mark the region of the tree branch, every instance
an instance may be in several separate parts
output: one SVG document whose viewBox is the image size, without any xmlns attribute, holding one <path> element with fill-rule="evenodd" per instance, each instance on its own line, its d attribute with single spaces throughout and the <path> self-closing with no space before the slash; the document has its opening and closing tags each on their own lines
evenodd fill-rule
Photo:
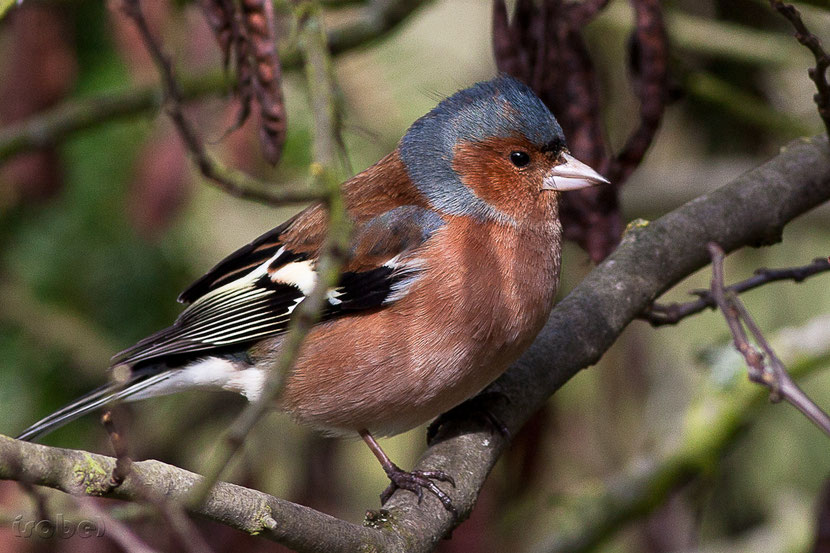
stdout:
<svg viewBox="0 0 830 553">
<path fill-rule="evenodd" d="M 75 495 L 101 496 L 130 500 L 144 497 L 144 486 L 164 493 L 167 500 L 184 503 L 201 478 L 197 474 L 153 460 L 135 462 L 131 472 L 118 488 L 108 487 L 108 479 L 115 467 L 115 459 L 89 452 L 57 448 L 19 441 L 0 435 L 0 479 L 17 479 L 12 468 L 16 462 L 32 483 L 50 487 Z M 195 508 L 192 512 L 250 534 L 260 535 L 301 551 L 355 552 L 361 548 L 374 546 L 380 550 L 391 550 L 394 536 L 382 534 L 372 529 L 349 523 L 258 491 L 227 483 L 219 483 L 211 491 L 203 505 Z"/>
<path fill-rule="evenodd" d="M 768 283 L 784 280 L 791 280 L 795 283 L 799 283 L 810 277 L 830 270 L 830 259 L 817 258 L 810 264 L 798 267 L 778 269 L 756 269 L 754 276 L 726 287 L 726 292 L 735 294 L 739 294 L 756 288 Z M 716 307 L 716 303 L 710 290 L 695 290 L 690 293 L 698 296 L 698 300 L 682 303 L 674 303 L 666 305 L 655 303 L 647 308 L 638 318 L 647 321 L 654 327 L 675 324 L 687 317 L 698 313 L 706 309 Z"/>
<path fill-rule="evenodd" d="M 770 0 L 771 6 L 790 22 L 795 30 L 795 37 L 798 42 L 810 50 L 815 59 L 815 67 L 808 69 L 808 75 L 815 85 L 817 92 L 814 96 L 814 100 L 817 106 L 819 114 L 824 123 L 826 129 L 830 134 L 830 85 L 827 80 L 827 72 L 830 67 L 830 55 L 824 50 L 818 37 L 810 32 L 802 20 L 800 13 L 793 5 L 785 4 L 779 0 Z"/>
<path fill-rule="evenodd" d="M 830 436 L 830 417 L 794 383 L 783 364 L 770 346 L 754 320 L 735 294 L 727 294 L 724 288 L 723 268 L 724 252 L 716 242 L 710 242 L 708 246 L 712 261 L 711 293 L 724 316 L 732 334 L 735 347 L 745 359 L 750 380 L 768 388 L 770 392 L 770 398 L 774 403 L 783 400 L 787 401 Z M 764 353 L 751 345 L 747 335 L 746 330 L 751 334 L 753 339 Z"/>
<path fill-rule="evenodd" d="M 514 433 L 560 387 L 583 368 L 595 363 L 625 328 L 655 297 L 709 262 L 705 244 L 716 240 L 729 251 L 748 245 L 765 245 L 779 240 L 784 226 L 793 218 L 830 199 L 830 153 L 826 136 L 792 142 L 775 158 L 720 189 L 696 199 L 657 220 L 627 232 L 617 250 L 587 276 L 556 308 L 535 342 L 517 363 L 490 388 L 506 395 L 511 401 L 493 404 L 493 412 Z M 507 444 L 505 439 L 478 420 L 448 419 L 437 434 L 435 443 L 424 453 L 416 469 L 441 469 L 454 476 L 453 502 L 461 515 L 455 520 L 437 499 L 428 494 L 420 505 L 413 494 L 397 492 L 387 504 L 388 515 L 373 518 L 372 527 L 356 526 L 257 491 L 223 483 L 217 485 L 196 513 L 246 531 L 259 533 L 301 551 L 351 551 L 373 547 L 378 551 L 424 552 L 433 550 L 438 541 L 469 514 L 486 477 Z M 0 438 L 0 479 L 15 479 L 11 464 L 17 461 L 30 481 L 74 493 L 96 494 L 115 466 L 112 459 L 83 452 L 57 449 Z M 183 502 L 198 477 L 192 473 L 153 461 L 135 462 L 132 474 L 111 495 L 126 500 L 137 496 L 133 475 L 138 473 L 145 484 L 167 492 L 169 498 Z"/>
</svg>

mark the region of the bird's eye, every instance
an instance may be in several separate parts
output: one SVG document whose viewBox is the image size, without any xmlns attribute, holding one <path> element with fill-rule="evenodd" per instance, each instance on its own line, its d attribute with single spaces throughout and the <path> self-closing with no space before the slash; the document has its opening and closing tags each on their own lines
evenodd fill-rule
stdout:
<svg viewBox="0 0 830 553">
<path fill-rule="evenodd" d="M 510 155 L 510 160 L 514 166 L 519 167 L 524 167 L 530 163 L 530 157 L 527 152 L 521 151 L 513 151 Z"/>
</svg>

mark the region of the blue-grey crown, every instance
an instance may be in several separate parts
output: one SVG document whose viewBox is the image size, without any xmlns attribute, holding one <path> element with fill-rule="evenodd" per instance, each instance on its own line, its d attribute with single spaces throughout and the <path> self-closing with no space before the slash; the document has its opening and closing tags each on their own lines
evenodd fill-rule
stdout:
<svg viewBox="0 0 830 553">
<path fill-rule="evenodd" d="M 479 198 L 463 185 L 452 167 L 455 145 L 465 141 L 479 141 L 495 137 L 509 137 L 518 134 L 522 135 L 540 148 L 561 148 L 565 143 L 561 127 L 542 101 L 524 84 L 509 76 L 503 75 L 491 80 L 478 83 L 447 98 L 413 124 L 401 140 L 400 155 L 414 184 L 425 194 L 435 208 L 448 214 L 478 216 L 482 218 L 502 218 L 496 209 Z"/>
</svg>

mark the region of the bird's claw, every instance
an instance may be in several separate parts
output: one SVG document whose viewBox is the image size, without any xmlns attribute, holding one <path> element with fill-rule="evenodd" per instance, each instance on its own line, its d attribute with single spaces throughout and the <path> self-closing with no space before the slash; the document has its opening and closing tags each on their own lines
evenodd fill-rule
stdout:
<svg viewBox="0 0 830 553">
<path fill-rule="evenodd" d="M 436 486 L 432 480 L 446 482 L 455 487 L 454 479 L 443 471 L 433 470 L 407 472 L 392 464 L 392 466 L 384 469 L 390 481 L 389 485 L 379 497 L 383 506 L 397 489 L 405 489 L 415 493 L 420 504 L 423 498 L 424 487 L 439 499 L 445 508 L 456 516 L 457 512 L 449 496 Z"/>
</svg>

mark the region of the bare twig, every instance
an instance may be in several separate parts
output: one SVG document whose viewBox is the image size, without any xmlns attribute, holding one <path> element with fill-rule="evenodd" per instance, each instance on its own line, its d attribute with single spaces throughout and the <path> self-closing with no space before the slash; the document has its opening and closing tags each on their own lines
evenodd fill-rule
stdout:
<svg viewBox="0 0 830 553">
<path fill-rule="evenodd" d="M 113 420 L 113 409 L 107 409 L 101 417 L 101 421 L 107 431 L 116 459 L 116 465 L 110 477 L 109 485 L 114 488 L 121 485 L 130 472 L 132 465 L 132 461 L 128 454 L 127 441 L 123 434 L 116 426 Z"/>
<path fill-rule="evenodd" d="M 739 294 L 756 288 L 768 283 L 784 280 L 791 280 L 798 283 L 810 277 L 830 270 L 830 259 L 824 258 L 817 258 L 810 264 L 797 267 L 778 269 L 758 269 L 754 276 L 726 287 L 725 292 Z M 654 327 L 675 324 L 687 317 L 698 313 L 708 308 L 715 308 L 716 304 L 710 290 L 695 290 L 691 292 L 699 298 L 689 302 L 664 305 L 656 303 L 647 308 L 638 318 L 648 321 Z"/>
<path fill-rule="evenodd" d="M 139 0 L 123 0 L 124 13 L 132 19 L 161 76 L 166 102 L 166 108 L 179 134 L 195 163 L 205 178 L 224 191 L 233 196 L 253 200 L 272 205 L 281 205 L 289 202 L 317 200 L 322 196 L 317 190 L 284 190 L 278 194 L 264 190 L 265 185 L 252 177 L 222 166 L 208 153 L 183 111 L 183 94 L 174 75 L 171 63 L 152 34 L 143 15 Z"/>
<path fill-rule="evenodd" d="M 133 475 L 137 489 L 136 499 L 145 503 L 154 509 L 167 523 L 183 549 L 190 553 L 205 553 L 211 550 L 196 528 L 188 518 L 182 505 L 170 501 L 161 494 L 159 490 L 146 486 L 139 475 Z M 109 436 L 116 457 L 114 465 L 108 479 L 101 483 L 101 495 L 108 495 L 123 484 L 132 473 L 133 462 L 128 456 L 128 444 L 124 435 L 114 422 L 113 409 L 108 409 L 103 415 L 101 420 Z M 118 366 L 112 371 L 117 379 Z M 125 535 L 121 539 L 129 541 L 129 536 Z M 116 538 L 121 543 L 120 538 Z"/>
<path fill-rule="evenodd" d="M 792 380 L 783 364 L 772 349 L 752 317 L 734 293 L 728 293 L 724 286 L 723 269 L 724 251 L 717 243 L 709 242 L 708 247 L 712 260 L 712 279 L 711 290 L 712 296 L 723 314 L 731 331 L 736 349 L 744 356 L 747 365 L 750 380 L 770 389 L 770 397 L 773 402 L 784 400 L 790 403 L 830 437 L 830 417 L 813 402 Z M 744 326 L 748 329 L 754 340 L 763 351 L 763 353 L 750 344 Z"/>
<path fill-rule="evenodd" d="M 814 81 L 817 91 L 814 98 L 819 114 L 823 121 L 828 133 L 830 133 L 830 85 L 827 80 L 827 71 L 830 66 L 830 55 L 824 50 L 818 37 L 810 32 L 802 20 L 800 13 L 793 5 L 785 4 L 779 0 L 770 0 L 770 5 L 789 21 L 795 29 L 796 40 L 810 50 L 815 58 L 816 64 L 814 68 L 807 69 L 810 79 Z"/>
</svg>

